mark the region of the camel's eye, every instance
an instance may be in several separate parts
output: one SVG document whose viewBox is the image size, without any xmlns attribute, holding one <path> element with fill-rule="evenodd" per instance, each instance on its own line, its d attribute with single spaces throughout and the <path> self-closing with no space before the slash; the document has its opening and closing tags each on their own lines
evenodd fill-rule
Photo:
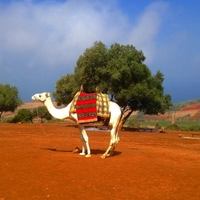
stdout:
<svg viewBox="0 0 200 200">
<path fill-rule="evenodd" d="M 41 95 L 38 96 L 41 97 Z"/>
</svg>

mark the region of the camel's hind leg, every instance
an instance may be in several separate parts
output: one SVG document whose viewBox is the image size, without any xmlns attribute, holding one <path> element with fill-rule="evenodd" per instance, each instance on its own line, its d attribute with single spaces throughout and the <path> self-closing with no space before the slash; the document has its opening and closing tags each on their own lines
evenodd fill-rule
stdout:
<svg viewBox="0 0 200 200">
<path fill-rule="evenodd" d="M 116 147 L 116 145 L 118 142 L 119 141 L 118 132 L 116 134 L 116 128 L 113 127 L 111 131 L 111 138 L 109 146 L 106 151 L 101 157 L 101 158 L 105 158 L 110 156 L 113 155 L 115 147 Z"/>
<path fill-rule="evenodd" d="M 122 127 L 123 121 L 124 116 L 122 116 L 118 125 L 113 126 L 111 130 L 111 138 L 109 146 L 105 153 L 101 156 L 101 158 L 105 158 L 109 156 L 112 156 L 114 152 L 116 145 L 119 141 L 120 140 L 118 134 Z"/>
<path fill-rule="evenodd" d="M 116 143 L 110 143 L 110 144 L 106 151 L 101 157 L 101 158 L 105 158 L 113 155 L 115 147 L 116 147 Z"/>
</svg>

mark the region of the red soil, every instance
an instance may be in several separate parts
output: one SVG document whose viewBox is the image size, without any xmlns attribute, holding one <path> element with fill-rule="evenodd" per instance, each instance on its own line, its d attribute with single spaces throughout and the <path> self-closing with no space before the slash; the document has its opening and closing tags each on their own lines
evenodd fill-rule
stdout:
<svg viewBox="0 0 200 200">
<path fill-rule="evenodd" d="M 189 105 L 182 109 L 182 111 L 195 110 L 199 110 L 200 108 L 200 103 L 196 103 L 196 104 Z"/>
<path fill-rule="evenodd" d="M 120 141 L 118 145 L 114 156 L 102 160 L 100 157 L 108 146 L 110 136 L 108 132 L 92 131 L 87 131 L 90 138 L 91 149 L 93 154 L 91 158 L 80 157 L 77 153 L 71 152 L 77 147 L 81 148 L 78 130 L 76 126 L 64 123 L 52 124 L 4 124 L 0 123 L 0 144 L 1 148 L 0 155 L 0 200 L 33 200 L 37 199 L 46 200 L 77 200 L 81 199 L 110 200 L 159 200 L 172 199 L 181 200 L 185 199 L 190 200 L 200 200 L 200 140 L 196 139 L 185 139 L 177 137 L 181 132 L 166 131 L 166 133 L 120 131 Z M 192 133 L 181 133 L 189 136 Z"/>
</svg>

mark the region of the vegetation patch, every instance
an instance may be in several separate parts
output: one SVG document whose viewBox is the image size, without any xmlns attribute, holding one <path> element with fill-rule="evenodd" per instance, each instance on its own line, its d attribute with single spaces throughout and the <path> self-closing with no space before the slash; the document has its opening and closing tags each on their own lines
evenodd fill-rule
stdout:
<svg viewBox="0 0 200 200">
<path fill-rule="evenodd" d="M 174 130 L 187 131 L 191 131 L 200 132 L 200 125 L 196 125 L 186 126 L 181 126 L 176 124 L 172 124 L 167 126 L 166 125 L 165 130 Z"/>
</svg>

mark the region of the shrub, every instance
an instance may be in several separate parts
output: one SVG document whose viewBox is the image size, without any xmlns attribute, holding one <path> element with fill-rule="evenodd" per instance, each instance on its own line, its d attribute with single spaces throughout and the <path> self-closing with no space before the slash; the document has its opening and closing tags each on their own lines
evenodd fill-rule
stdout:
<svg viewBox="0 0 200 200">
<path fill-rule="evenodd" d="M 154 128 L 154 129 L 158 130 L 161 129 L 161 126 L 157 123 Z"/>
<path fill-rule="evenodd" d="M 179 127 L 181 131 L 190 131 L 190 128 L 187 126 L 181 126 Z"/>
<path fill-rule="evenodd" d="M 24 122 L 22 123 L 32 122 L 33 118 L 33 114 L 30 110 L 26 109 L 20 109 L 11 121 L 11 123 Z"/>
<path fill-rule="evenodd" d="M 173 130 L 188 131 L 193 131 L 200 132 L 200 125 L 196 125 L 186 126 L 179 126 L 175 124 L 171 124 L 167 126 L 166 125 L 165 130 Z"/>
<path fill-rule="evenodd" d="M 138 120 L 134 118 L 129 118 L 131 119 L 128 119 L 126 123 L 125 124 L 125 125 L 135 128 L 139 128 L 140 126 L 140 124 Z"/>
<path fill-rule="evenodd" d="M 40 118 L 41 122 L 42 123 L 46 121 L 47 120 L 51 120 L 52 118 L 51 114 L 49 112 L 45 106 L 42 106 L 38 107 L 39 108 L 33 110 L 33 116 L 35 116 L 36 118 L 36 116 Z"/>
<path fill-rule="evenodd" d="M 166 125 L 165 130 L 180 130 L 180 127 L 178 125 L 174 124 L 171 124 L 167 126 Z"/>
<path fill-rule="evenodd" d="M 189 127 L 189 131 L 196 131 L 196 132 L 200 131 L 200 126 L 198 125 L 193 125 Z"/>
<path fill-rule="evenodd" d="M 13 119 L 13 117 L 5 117 L 7 118 L 2 118 L 4 119 L 0 122 L 7 123 L 11 123 Z"/>
</svg>

